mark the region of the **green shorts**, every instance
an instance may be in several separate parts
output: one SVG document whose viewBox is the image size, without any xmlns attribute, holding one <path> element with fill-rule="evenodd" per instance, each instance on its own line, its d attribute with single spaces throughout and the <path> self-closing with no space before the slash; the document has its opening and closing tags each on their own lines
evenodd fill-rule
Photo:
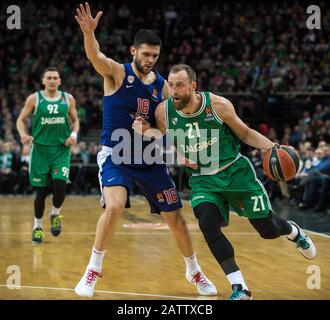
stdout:
<svg viewBox="0 0 330 320">
<path fill-rule="evenodd" d="M 229 222 L 229 204 L 239 215 L 252 219 L 264 218 L 268 216 L 270 210 L 272 210 L 268 196 L 262 184 L 258 179 L 251 163 L 246 157 L 241 157 L 226 169 L 213 175 L 203 176 L 191 176 L 189 180 L 189 184 L 191 188 L 190 199 L 193 209 L 199 204 L 205 202 L 210 202 L 216 205 L 226 221 Z"/>
<path fill-rule="evenodd" d="M 70 147 L 62 145 L 52 146 L 46 146 L 38 144 L 33 144 L 31 151 L 31 156 L 29 172 L 29 176 L 30 184 L 34 187 L 46 187 L 51 185 L 51 180 L 55 179 L 59 179 L 64 180 L 67 182 L 69 181 L 70 161 L 71 157 L 70 152 Z"/>
</svg>

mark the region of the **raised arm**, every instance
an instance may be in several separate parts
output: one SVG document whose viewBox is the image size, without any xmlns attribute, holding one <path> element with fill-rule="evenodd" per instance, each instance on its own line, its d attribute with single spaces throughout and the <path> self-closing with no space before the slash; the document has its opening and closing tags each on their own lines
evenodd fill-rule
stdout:
<svg viewBox="0 0 330 320">
<path fill-rule="evenodd" d="M 217 96 L 213 94 L 211 96 L 211 103 L 218 116 L 223 120 L 240 139 L 242 141 L 247 144 L 256 148 L 261 149 L 267 150 L 273 147 L 274 143 L 264 136 L 258 132 L 248 127 L 237 115 L 235 111 L 234 107 L 230 101 L 223 97 Z"/>
<path fill-rule="evenodd" d="M 108 76 L 113 77 L 118 72 L 123 72 L 123 68 L 122 65 L 111 59 L 107 57 L 100 51 L 100 47 L 98 41 L 96 40 L 94 32 L 97 27 L 99 20 L 103 13 L 102 10 L 98 12 L 95 18 L 92 17 L 90 7 L 86 1 L 85 6 L 81 4 L 77 10 L 77 15 L 74 16 L 79 25 L 84 36 L 84 45 L 87 57 L 92 64 L 96 71 L 103 76 Z"/>
<path fill-rule="evenodd" d="M 36 96 L 35 94 L 31 94 L 26 100 L 23 108 L 16 122 L 16 126 L 21 139 L 21 143 L 23 144 L 27 144 L 33 141 L 33 137 L 27 132 L 26 127 L 26 120 L 33 112 L 35 108 L 36 100 Z"/>
</svg>

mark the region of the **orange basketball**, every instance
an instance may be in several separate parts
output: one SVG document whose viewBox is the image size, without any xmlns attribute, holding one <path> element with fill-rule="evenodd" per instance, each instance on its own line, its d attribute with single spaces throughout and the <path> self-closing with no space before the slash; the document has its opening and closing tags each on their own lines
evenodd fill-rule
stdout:
<svg viewBox="0 0 330 320">
<path fill-rule="evenodd" d="M 281 145 L 277 145 L 272 148 L 266 151 L 264 155 L 263 162 L 263 169 L 269 178 L 275 181 L 288 181 L 294 178 L 297 173 L 299 169 L 300 162 L 300 158 L 297 152 L 293 147 Z"/>
</svg>

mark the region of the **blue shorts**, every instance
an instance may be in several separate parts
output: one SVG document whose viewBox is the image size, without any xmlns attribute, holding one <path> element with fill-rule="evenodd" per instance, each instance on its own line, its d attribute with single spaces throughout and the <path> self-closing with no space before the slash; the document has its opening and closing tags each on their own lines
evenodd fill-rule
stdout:
<svg viewBox="0 0 330 320">
<path fill-rule="evenodd" d="M 132 189 L 133 182 L 138 186 L 139 190 L 147 199 L 151 208 L 151 213 L 169 212 L 183 207 L 182 203 L 172 178 L 169 173 L 165 164 L 158 164 L 139 167 L 135 167 L 123 164 L 121 165 L 114 164 L 111 159 L 111 148 L 103 146 L 101 151 L 98 153 L 97 160 L 99 168 L 99 179 L 101 191 L 102 193 L 103 187 L 118 186 L 126 186 L 128 194 L 126 205 L 125 208 L 130 208 L 129 195 Z M 106 206 L 102 195 L 102 198 L 100 202 L 102 207 Z"/>
</svg>

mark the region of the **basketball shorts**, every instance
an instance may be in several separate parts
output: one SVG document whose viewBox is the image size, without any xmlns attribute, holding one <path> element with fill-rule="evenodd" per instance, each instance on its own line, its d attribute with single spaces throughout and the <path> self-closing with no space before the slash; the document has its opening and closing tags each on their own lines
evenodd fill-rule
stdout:
<svg viewBox="0 0 330 320">
<path fill-rule="evenodd" d="M 132 166 L 121 164 L 119 165 L 112 162 L 111 155 L 112 148 L 103 146 L 101 151 L 98 153 L 97 160 L 99 168 L 99 181 L 102 194 L 103 188 L 103 187 L 120 186 L 126 187 L 128 195 L 126 204 L 126 208 L 130 207 L 129 195 L 131 193 L 133 182 L 138 186 L 139 190 L 145 197 L 148 200 L 152 213 L 169 212 L 182 207 L 182 203 L 177 191 L 173 180 L 168 171 L 167 167 L 164 165 Z M 104 202 L 103 194 L 100 203 L 102 207 L 105 207 L 105 200 Z"/>
<path fill-rule="evenodd" d="M 191 188 L 190 196 L 190 200 L 193 208 L 199 204 L 205 202 L 210 202 L 216 205 L 226 221 L 229 222 L 229 205 L 238 215 L 253 219 L 264 218 L 268 216 L 269 212 L 272 211 L 271 205 L 268 196 L 264 187 L 257 177 L 254 169 L 249 159 L 245 157 L 241 157 L 226 169 L 215 174 L 206 176 L 191 176 L 189 180 L 189 184 Z"/>
<path fill-rule="evenodd" d="M 31 149 L 29 171 L 29 176 L 30 184 L 34 187 L 47 187 L 51 186 L 51 181 L 54 179 L 58 179 L 63 180 L 67 182 L 69 181 L 70 163 L 71 156 L 70 153 L 70 147 L 64 146 L 65 145 L 48 146 L 37 144 L 33 144 Z"/>
</svg>

